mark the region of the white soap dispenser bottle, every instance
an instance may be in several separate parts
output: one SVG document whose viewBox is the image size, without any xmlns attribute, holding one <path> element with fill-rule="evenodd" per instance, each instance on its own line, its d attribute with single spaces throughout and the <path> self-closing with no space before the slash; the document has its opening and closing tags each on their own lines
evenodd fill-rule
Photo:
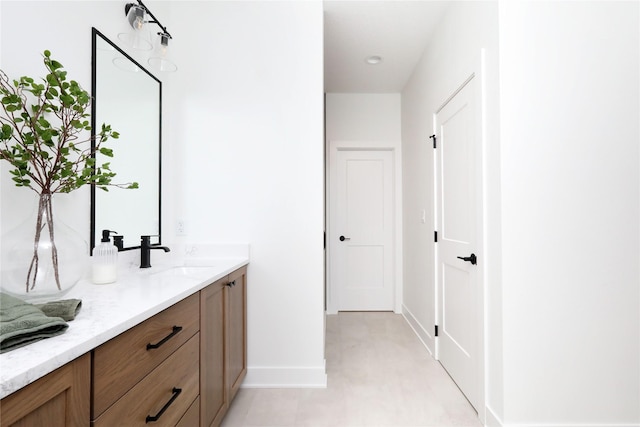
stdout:
<svg viewBox="0 0 640 427">
<path fill-rule="evenodd" d="M 116 232 L 108 230 L 102 230 L 102 236 L 101 243 L 95 247 L 93 252 L 92 273 L 92 282 L 96 284 L 108 284 L 116 281 L 117 277 L 117 268 L 118 248 L 110 242 L 110 234 Z"/>
</svg>

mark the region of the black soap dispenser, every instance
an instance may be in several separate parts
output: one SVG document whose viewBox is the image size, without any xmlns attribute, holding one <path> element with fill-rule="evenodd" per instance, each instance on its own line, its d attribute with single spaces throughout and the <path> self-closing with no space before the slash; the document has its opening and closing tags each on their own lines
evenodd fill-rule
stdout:
<svg viewBox="0 0 640 427">
<path fill-rule="evenodd" d="M 108 230 L 102 230 L 102 236 L 101 243 L 95 247 L 93 252 L 92 273 L 92 282 L 96 284 L 106 284 L 115 282 L 117 279 L 117 268 L 118 248 L 110 242 L 110 234 L 116 232 Z"/>
</svg>

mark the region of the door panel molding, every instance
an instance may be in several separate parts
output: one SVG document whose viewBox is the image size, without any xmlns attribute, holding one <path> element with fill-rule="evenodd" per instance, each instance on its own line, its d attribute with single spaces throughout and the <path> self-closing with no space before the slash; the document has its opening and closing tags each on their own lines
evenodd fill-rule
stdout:
<svg viewBox="0 0 640 427">
<path fill-rule="evenodd" d="M 397 313 L 401 312 L 402 292 L 401 286 L 402 272 L 402 238 L 401 233 L 402 203 L 401 180 L 402 179 L 400 141 L 364 141 L 342 140 L 330 140 L 327 144 L 327 155 L 326 186 L 327 190 L 326 203 L 326 216 L 327 220 L 326 241 L 326 308 L 328 314 L 335 314 L 339 311 L 338 291 L 335 286 L 335 281 L 334 277 L 336 266 L 333 260 L 341 231 L 336 228 L 339 222 L 334 211 L 335 199 L 337 192 L 335 185 L 336 166 L 338 161 L 338 153 L 348 151 L 359 152 L 374 151 L 386 151 L 392 153 L 393 175 L 393 183 L 394 205 L 392 209 L 393 227 L 393 257 L 393 290 L 394 296 L 393 311 Z"/>
</svg>

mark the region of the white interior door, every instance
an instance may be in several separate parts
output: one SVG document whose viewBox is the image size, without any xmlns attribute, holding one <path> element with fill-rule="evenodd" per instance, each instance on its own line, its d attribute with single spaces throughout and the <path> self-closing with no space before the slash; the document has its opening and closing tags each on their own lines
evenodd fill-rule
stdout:
<svg viewBox="0 0 640 427">
<path fill-rule="evenodd" d="M 329 239 L 331 270 L 331 286 L 337 311 L 379 311 L 394 310 L 394 250 L 393 237 L 394 219 L 393 152 L 389 150 L 360 150 L 338 149 L 332 169 L 330 186 L 331 196 L 330 208 L 331 225 Z"/>
<path fill-rule="evenodd" d="M 479 339 L 478 317 L 479 275 L 478 263 L 483 262 L 479 253 L 478 218 L 480 214 L 478 196 L 482 185 L 478 181 L 477 145 L 480 141 L 476 78 L 472 78 L 436 113 L 436 175 L 437 189 L 436 212 L 438 236 L 436 247 L 439 302 L 438 319 L 439 328 L 438 345 L 438 359 L 471 403 L 478 409 L 479 389 L 479 366 L 478 361 Z"/>
</svg>

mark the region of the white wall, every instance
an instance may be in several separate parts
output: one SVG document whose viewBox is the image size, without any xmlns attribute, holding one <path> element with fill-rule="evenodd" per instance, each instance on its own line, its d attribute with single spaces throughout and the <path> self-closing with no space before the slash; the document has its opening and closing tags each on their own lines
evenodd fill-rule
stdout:
<svg viewBox="0 0 640 427">
<path fill-rule="evenodd" d="M 347 141 L 386 141 L 394 145 L 400 145 L 401 135 L 401 94 L 388 93 L 384 94 L 342 93 L 326 93 L 326 141 L 336 140 Z"/>
<path fill-rule="evenodd" d="M 325 134 L 327 147 L 326 189 L 329 189 L 330 165 L 332 157 L 330 151 L 332 144 L 335 149 L 338 147 L 388 149 L 393 152 L 394 166 L 394 194 L 395 198 L 394 217 L 395 226 L 394 241 L 395 246 L 394 265 L 394 278 L 396 286 L 395 301 L 395 312 L 401 312 L 402 290 L 402 163 L 401 138 L 401 96 L 397 93 L 365 94 L 361 93 L 327 93 L 325 106 L 326 122 Z M 329 313 L 336 313 L 338 302 L 333 299 L 329 280 L 327 296 Z M 331 198 L 327 192 L 327 236 L 331 236 L 331 218 L 329 214 Z M 327 268 L 328 278 L 331 271 L 331 241 L 327 243 Z"/>
<path fill-rule="evenodd" d="M 322 7 L 320 2 L 150 2 L 146 3 L 175 37 L 170 46 L 180 70 L 174 75 L 164 76 L 163 123 L 163 242 L 172 248 L 171 256 L 179 256 L 186 242 L 243 242 L 251 244 L 248 301 L 248 355 L 249 373 L 245 382 L 256 386 L 277 385 L 324 386 L 323 227 L 323 118 Z M 41 75 L 40 53 L 49 48 L 74 78 L 89 90 L 91 81 L 91 26 L 95 26 L 114 42 L 125 21 L 122 2 L 1 1 L 1 68 L 11 75 Z M 0 180 L 1 232 L 13 227 L 29 206 L 27 191 L 15 188 L 3 164 Z M 59 204 L 64 220 L 89 235 L 89 188 L 76 191 L 67 202 Z M 174 234 L 176 218 L 185 219 L 189 236 L 177 238 Z M 28 15 L 28 30 L 23 26 Z"/>
<path fill-rule="evenodd" d="M 0 67 L 11 79 L 24 75 L 36 77 L 46 74 L 42 61 L 42 52 L 46 49 L 52 50 L 52 55 L 64 65 L 70 77 L 76 80 L 88 91 L 91 87 L 91 24 L 80 20 L 70 22 L 69 26 L 45 37 L 46 32 L 24 31 L 19 16 L 32 15 L 31 21 L 34 29 L 46 25 L 46 19 L 56 8 L 55 4 L 47 3 L 2 1 L 0 5 L 2 9 L 0 27 Z M 2 222 L 0 226 L 0 233 L 5 232 L 19 224 L 35 205 L 34 193 L 27 189 L 15 187 L 8 172 L 9 168 L 6 162 L 0 161 L 0 207 Z M 86 208 L 74 215 L 73 219 L 65 218 L 65 222 L 78 224 L 78 231 L 89 241 L 89 187 L 79 190 L 69 196 L 77 200 L 78 204 L 86 205 Z M 90 6 L 78 7 L 78 16 L 89 14 Z M 66 201 L 56 200 L 56 207 L 61 210 Z M 20 33 L 20 38 L 13 36 Z M 67 41 L 63 43 L 65 36 Z"/>
<path fill-rule="evenodd" d="M 639 66 L 640 44 L 638 2 L 505 2 L 500 3 L 500 34 L 503 261 L 504 330 L 504 421 L 506 425 L 636 425 L 640 424 L 639 163 Z"/>
<path fill-rule="evenodd" d="M 404 314 L 432 352 L 436 351 L 433 334 L 436 315 L 434 264 L 433 144 L 429 136 L 433 134 L 433 115 L 454 91 L 474 72 L 478 72 L 483 47 L 486 55 L 484 79 L 486 87 L 484 102 L 485 140 L 482 148 L 485 173 L 485 247 L 482 251 L 485 264 L 485 296 L 487 304 L 485 308 L 485 342 L 487 347 L 486 384 L 486 405 L 498 418 L 502 412 L 501 335 L 501 293 L 499 277 L 499 163 L 497 89 L 497 43 L 498 11 L 496 2 L 454 2 L 449 8 L 402 93 L 403 176 L 404 188 Z M 426 224 L 420 222 L 423 208 L 427 214 Z M 484 408 L 477 408 L 484 419 Z"/>
<path fill-rule="evenodd" d="M 323 173 L 323 27 L 321 2 L 181 2 L 173 3 L 171 32 L 175 39 L 175 58 L 181 67 L 172 82 L 167 100 L 173 107 L 171 140 L 173 144 L 172 161 L 176 179 L 172 182 L 174 217 L 184 219 L 189 234 L 185 240 L 197 242 L 248 242 L 251 246 L 251 262 L 248 274 L 248 373 L 245 386 L 303 385 L 322 386 L 327 382 L 324 368 Z"/>
</svg>

